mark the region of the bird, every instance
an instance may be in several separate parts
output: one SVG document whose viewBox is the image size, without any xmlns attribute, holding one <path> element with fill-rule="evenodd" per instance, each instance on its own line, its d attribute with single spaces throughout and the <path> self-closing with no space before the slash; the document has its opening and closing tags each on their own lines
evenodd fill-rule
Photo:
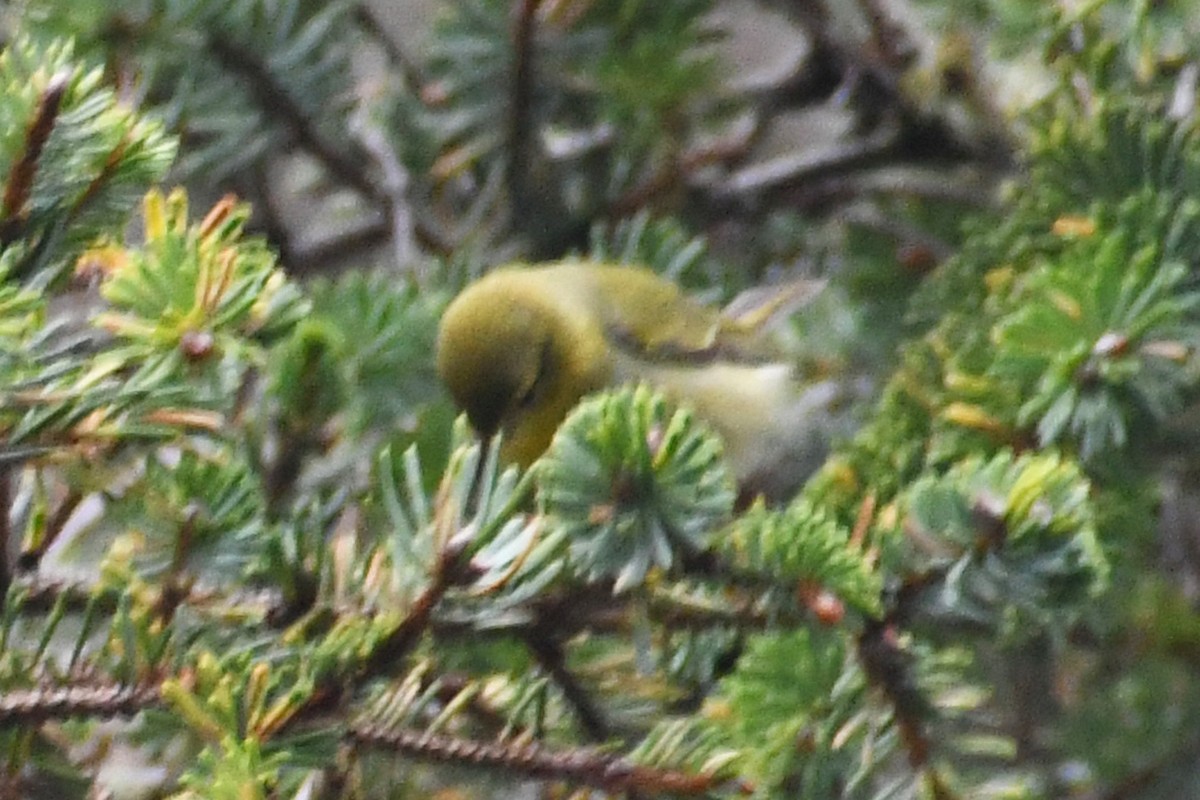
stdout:
<svg viewBox="0 0 1200 800">
<path fill-rule="evenodd" d="M 436 347 L 436 372 L 481 438 L 501 434 L 500 460 L 527 468 L 547 449 L 560 423 L 583 397 L 609 387 L 642 382 L 661 392 L 671 404 L 687 406 L 716 432 L 742 496 L 785 502 L 825 458 L 829 435 L 822 422 L 838 391 L 829 380 L 806 386 L 797 379 L 794 367 L 778 356 L 765 332 L 770 320 L 819 291 L 819 282 L 805 281 L 740 297 L 724 312 L 696 300 L 671 281 L 644 267 L 577 260 L 538 265 L 508 265 L 494 269 L 467 286 L 447 307 L 440 322 Z"/>
</svg>

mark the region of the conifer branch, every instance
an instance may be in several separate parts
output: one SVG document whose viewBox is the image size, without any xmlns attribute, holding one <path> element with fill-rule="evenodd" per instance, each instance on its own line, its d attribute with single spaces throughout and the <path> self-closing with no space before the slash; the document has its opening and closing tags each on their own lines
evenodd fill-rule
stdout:
<svg viewBox="0 0 1200 800">
<path fill-rule="evenodd" d="M 44 687 L 0 693 L 0 728 L 34 725 L 45 721 L 87 716 L 111 717 L 131 716 L 160 703 L 159 687 L 155 682 L 132 685 L 76 683 L 66 687 Z"/>
<path fill-rule="evenodd" d="M 84 583 L 45 579 L 34 577 L 21 580 L 18 584 L 21 592 L 21 610 L 32 614 L 45 613 L 61 602 L 69 612 L 81 612 L 91 604 L 96 604 L 99 610 L 110 613 L 116 609 L 119 592 L 92 586 Z"/>
<path fill-rule="evenodd" d="M 430 735 L 411 731 L 382 729 L 371 726 L 352 727 L 347 736 L 359 745 L 389 749 L 402 754 L 428 760 L 502 770 L 528 778 L 563 781 L 593 787 L 608 792 L 641 792 L 650 795 L 669 794 L 687 796 L 703 795 L 721 788 L 727 782 L 709 775 L 688 773 L 636 765 L 622 758 L 581 749 L 565 752 L 553 751 L 538 744 L 500 743 L 485 743 L 441 735 Z M 739 785 L 737 789 L 744 794 L 750 794 L 749 786 Z"/>
<path fill-rule="evenodd" d="M 541 667 L 553 680 L 562 692 L 564 697 L 573 709 L 586 735 L 593 741 L 601 742 L 610 738 L 612 731 L 602 712 L 585 689 L 567 667 L 564 652 L 554 632 L 549 630 L 550 624 L 543 621 L 526 634 L 524 641 Z"/>
<path fill-rule="evenodd" d="M 27 205 L 33 186 L 42 153 L 51 135 L 57 120 L 61 104 L 71 77 L 71 72 L 64 69 L 54 75 L 47 84 L 40 97 L 36 111 L 26 133 L 24 146 L 18 159 L 14 162 L 7 179 L 0 209 L 0 246 L 7 246 L 20 236 L 20 230 L 28 212 Z"/>
<path fill-rule="evenodd" d="M 891 705 L 901 739 L 906 749 L 910 767 L 924 775 L 931 795 L 937 800 L 956 800 L 957 796 L 946 786 L 944 781 L 930 763 L 931 745 L 924 721 L 928 713 L 928 704 L 913 681 L 908 658 L 894 640 L 896 633 L 894 627 L 885 623 L 869 621 L 860 635 L 858 642 L 858 658 L 870 683 L 878 689 Z"/>
<path fill-rule="evenodd" d="M 84 494 L 76 489 L 72 488 L 54 511 L 47 522 L 41 540 L 34 546 L 21 552 L 17 562 L 17 569 L 23 572 L 31 572 L 36 570 L 42 558 L 46 552 L 55 542 L 66 524 L 84 498 Z"/>
<path fill-rule="evenodd" d="M 754 137 L 753 132 L 690 150 L 672 159 L 655 173 L 616 199 L 605 211 L 604 217 L 616 221 L 632 215 L 651 204 L 656 199 L 673 191 L 697 172 L 713 165 L 733 162 L 747 154 Z"/>
<path fill-rule="evenodd" d="M 10 517 L 10 511 L 12 503 L 10 470 L 0 464 L 0 607 L 7 603 L 8 593 L 11 586 L 13 577 L 8 555 L 11 532 Z"/>
<path fill-rule="evenodd" d="M 77 219 L 104 190 L 124 162 L 130 140 L 130 135 L 128 130 L 109 153 L 101 169 L 92 179 L 71 207 L 68 219 L 70 221 Z"/>
<path fill-rule="evenodd" d="M 292 249 L 285 263 L 290 274 L 299 276 L 320 274 L 325 275 L 336 274 L 335 266 L 341 266 L 341 262 L 353 263 L 354 259 L 387 242 L 392 228 L 384 218 L 366 220 L 356 223 L 351 229 L 305 247 L 296 247 Z M 450 246 L 435 239 L 418 236 L 418 241 L 428 249 L 444 254 L 451 252 Z"/>
<path fill-rule="evenodd" d="M 76 582 L 23 577 L 17 584 L 21 592 L 20 612 L 28 614 L 43 614 L 60 605 L 69 613 L 81 613 L 90 608 L 102 613 L 111 614 L 116 610 L 121 594 L 119 589 Z M 172 604 L 176 607 L 186 605 L 200 613 L 209 613 L 227 620 L 233 611 L 240 617 L 262 618 L 267 625 L 279 602 L 278 598 L 261 593 L 235 591 L 227 593 L 204 587 L 190 586 L 177 589 L 183 593 L 175 596 Z"/>
<path fill-rule="evenodd" d="M 279 119 L 300 147 L 314 156 L 337 178 L 357 191 L 374 204 L 385 201 L 383 193 L 363 167 L 363 162 L 343 151 L 320 134 L 310 116 L 283 86 L 279 85 L 266 65 L 252 53 L 218 35 L 211 35 L 206 42 L 207 48 L 228 70 L 246 79 L 260 108 L 270 115 Z"/>
<path fill-rule="evenodd" d="M 532 189 L 529 172 L 532 166 L 534 148 L 536 141 L 534 120 L 535 44 L 534 38 L 538 8 L 542 0 L 520 0 L 516 7 L 513 29 L 513 59 L 508 129 L 508 183 L 513 207 L 520 213 L 527 207 Z"/>
<path fill-rule="evenodd" d="M 376 674 L 401 661 L 412 649 L 430 626 L 434 610 L 447 591 L 462 578 L 462 557 L 466 549 L 467 541 L 461 538 L 451 538 L 440 550 L 430 583 L 414 602 L 407 616 L 375 650 L 362 670 L 368 675 Z"/>
<path fill-rule="evenodd" d="M 388 34 L 372 8 L 367 2 L 358 2 L 354 8 L 354 16 L 366 31 L 370 33 L 381 46 L 391 62 L 399 69 L 409 87 L 419 93 L 425 82 L 421 66 L 407 54 L 396 39 Z"/>
</svg>

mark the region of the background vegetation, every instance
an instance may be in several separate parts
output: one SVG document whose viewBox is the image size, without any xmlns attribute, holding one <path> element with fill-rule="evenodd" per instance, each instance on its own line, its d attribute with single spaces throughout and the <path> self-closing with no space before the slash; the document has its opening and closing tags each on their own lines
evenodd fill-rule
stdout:
<svg viewBox="0 0 1200 800">
<path fill-rule="evenodd" d="M 1200 795 L 1200 533 L 1196 437 L 1200 160 L 1196 105 L 1200 8 L 1189 2 L 602 0 L 457 0 L 436 4 L 294 0 L 139 0 L 117 4 L 19 0 L 3 6 L 0 129 L 0 795 L 15 797 L 747 796 L 825 798 L 1174 798 Z M 787 336 L 802 375 L 841 382 L 849 399 L 829 461 L 790 505 L 735 511 L 719 449 L 703 426 L 645 390 L 604 393 L 578 409 L 545 461 L 524 475 L 485 463 L 431 373 L 439 310 L 468 279 L 499 263 L 570 255 L 649 265 L 716 303 L 760 283 L 819 274 L 830 285 Z"/>
</svg>

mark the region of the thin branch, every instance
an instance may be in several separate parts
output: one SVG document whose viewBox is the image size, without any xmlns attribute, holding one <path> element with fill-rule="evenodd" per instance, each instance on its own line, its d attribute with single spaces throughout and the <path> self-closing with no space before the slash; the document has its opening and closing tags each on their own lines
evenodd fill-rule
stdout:
<svg viewBox="0 0 1200 800">
<path fill-rule="evenodd" d="M 681 558 L 682 569 L 688 575 L 709 580 L 715 579 L 730 586 L 757 591 L 768 590 L 780 587 L 779 576 L 766 572 L 760 572 L 741 568 L 731 563 L 721 554 L 711 551 L 684 553 Z"/>
<path fill-rule="evenodd" d="M 899 77 L 894 72 L 894 67 L 875 53 L 863 48 L 856 42 L 847 42 L 835 32 L 841 27 L 833 23 L 829 9 L 822 3 L 791 3 L 783 6 L 784 10 L 799 24 L 811 42 L 812 51 L 810 71 L 816 76 L 809 80 L 812 95 L 822 95 L 850 82 L 873 84 L 871 95 L 889 109 L 894 107 L 900 99 L 898 87 Z"/>
<path fill-rule="evenodd" d="M 562 692 L 564 697 L 573 709 L 585 733 L 592 741 L 601 742 L 608 740 L 612 734 L 611 728 L 598 707 L 585 689 L 567 667 L 565 656 L 560 643 L 548 624 L 533 627 L 523 639 L 540 666 L 545 670 Z"/>
<path fill-rule="evenodd" d="M 0 693 L 0 728 L 34 725 L 48 720 L 87 716 L 111 717 L 132 716 L 160 702 L 159 686 L 155 683 L 131 685 L 84 685 L 38 688 Z"/>
<path fill-rule="evenodd" d="M 130 139 L 130 132 L 128 129 L 109 153 L 102 168 L 93 178 L 78 197 L 70 210 L 67 220 L 68 224 L 79 217 L 116 175 L 126 154 Z"/>
<path fill-rule="evenodd" d="M 858 0 L 858 4 L 868 24 L 870 35 L 868 40 L 869 52 L 872 62 L 879 63 L 885 66 L 891 75 L 899 75 L 909 68 L 918 55 L 918 50 L 907 30 L 893 19 L 891 13 L 877 0 Z"/>
<path fill-rule="evenodd" d="M 983 211 L 996 211 L 1000 205 L 996 190 L 1005 174 L 973 165 L 969 174 L 937 167 L 930 169 L 900 165 L 890 165 L 881 169 L 863 172 L 839 173 L 824 179 L 808 182 L 788 193 L 788 201 L 806 209 L 822 209 L 834 203 L 869 195 L 912 197 L 924 200 L 956 204 L 965 208 Z"/>
<path fill-rule="evenodd" d="M 100 611 L 111 612 L 115 611 L 120 594 L 118 590 L 100 588 L 89 584 L 72 582 L 22 579 L 17 583 L 20 601 L 18 612 L 32 614 L 43 614 L 60 604 L 69 612 L 83 612 L 91 603 L 95 603 Z"/>
<path fill-rule="evenodd" d="M 604 634 L 627 635 L 634 629 L 630 596 L 613 595 L 611 584 L 594 584 L 560 592 L 550 591 L 523 607 L 527 614 L 515 615 L 512 624 L 497 624 L 481 628 L 471 621 L 460 619 L 434 619 L 429 626 L 433 635 L 449 641 L 495 636 L 505 638 L 515 637 L 525 640 L 532 636 L 539 623 L 527 620 L 554 619 L 554 633 L 561 642 L 582 631 Z M 748 631 L 763 630 L 773 627 L 811 624 L 815 619 L 807 609 L 782 607 L 759 608 L 756 602 L 758 594 L 726 595 L 723 608 L 690 603 L 662 592 L 652 592 L 646 610 L 653 623 L 675 630 L 704 630 L 716 627 L 733 627 Z"/>
<path fill-rule="evenodd" d="M 761 608 L 752 598 L 727 597 L 727 607 L 719 608 L 690 604 L 660 592 L 651 592 L 647 609 L 648 617 L 656 623 L 675 630 L 703 630 L 715 627 L 730 627 L 745 631 L 765 630 L 773 625 L 786 625 L 789 619 L 785 612 Z M 804 624 L 812 620 L 806 617 L 793 621 L 798 624 Z"/>
<path fill-rule="evenodd" d="M 795 184 L 840 171 L 862 168 L 890 153 L 897 143 L 901 131 L 893 124 L 884 124 L 869 135 L 817 152 L 801 150 L 789 156 L 781 157 L 737 171 L 723 184 L 717 186 L 714 193 L 719 198 L 737 198 L 786 188 Z"/>
<path fill-rule="evenodd" d="M 8 556 L 11 533 L 10 518 L 10 513 L 12 505 L 10 471 L 0 465 L 0 606 L 6 603 L 13 576 Z"/>
<path fill-rule="evenodd" d="M 355 5 L 354 15 L 359 24 L 378 41 L 388 58 L 400 71 L 408 87 L 419 95 L 421 89 L 425 84 L 425 78 L 418 63 L 406 54 L 394 37 L 389 35 L 384 26 L 376 16 L 374 11 L 368 3 L 360 2 Z"/>
<path fill-rule="evenodd" d="M 433 611 L 447 591 L 462 578 L 462 558 L 467 544 L 466 540 L 452 538 L 441 548 L 430 584 L 415 601 L 407 616 L 375 650 L 363 666 L 362 671 L 365 675 L 376 674 L 397 664 L 411 651 L 421 636 L 430 626 Z"/>
<path fill-rule="evenodd" d="M 956 796 L 947 786 L 930 762 L 931 744 L 923 722 L 929 711 L 928 704 L 913 680 L 908 657 L 896 642 L 896 628 L 889 623 L 868 621 L 858 641 L 858 659 L 870 683 L 880 691 L 891 706 L 901 739 L 906 749 L 910 767 L 924 774 L 931 796 L 937 800 L 956 800 Z"/>
<path fill-rule="evenodd" d="M 295 257 L 295 243 L 279 209 L 272 188 L 276 183 L 270 177 L 267 159 L 253 163 L 253 179 L 242 182 L 238 194 L 250 197 L 254 215 L 261 226 L 266 237 L 278 254 L 279 262 L 286 269 L 291 271 L 291 265 Z"/>
<path fill-rule="evenodd" d="M 390 224 L 385 218 L 373 218 L 359 222 L 351 229 L 305 247 L 296 247 L 283 264 L 288 273 L 294 276 L 318 274 L 329 276 L 341 270 L 360 265 L 354 258 L 387 242 L 390 234 Z M 438 250 L 445 255 L 449 250 Z"/>
<path fill-rule="evenodd" d="M 101 613 L 115 613 L 122 590 L 77 582 L 23 579 L 17 583 L 20 594 L 19 614 L 44 614 L 59 606 L 71 613 L 84 613 L 90 608 Z M 235 592 L 226 594 L 210 589 L 192 586 L 178 601 L 178 605 L 185 605 L 201 614 L 210 614 L 228 624 L 231 619 L 257 619 L 266 624 L 279 605 L 279 598 L 269 593 Z"/>
<path fill-rule="evenodd" d="M 198 504 L 194 502 L 187 507 L 187 515 L 180 526 L 176 536 L 171 562 L 168 572 L 161 582 L 161 590 L 156 605 L 156 610 L 164 625 L 169 625 L 179 607 L 188 597 L 191 586 L 191 581 L 186 574 L 186 564 L 192 548 L 196 524 L 200 512 Z"/>
<path fill-rule="evenodd" d="M 634 213 L 649 204 L 655 199 L 671 192 L 695 173 L 711 165 L 733 161 L 743 157 L 748 152 L 753 136 L 753 132 L 746 135 L 735 137 L 694 149 L 673 160 L 647 179 L 616 199 L 605 211 L 604 216 L 612 220 L 620 219 Z"/>
<path fill-rule="evenodd" d="M 77 489 L 72 488 L 47 521 L 42 537 L 34 546 L 22 552 L 18 558 L 17 569 L 22 572 L 31 572 L 37 569 L 43 556 L 58 538 L 66 524 L 84 498 L 84 494 Z M 0 497 L 0 503 L 4 502 Z"/>
<path fill-rule="evenodd" d="M 34 116 L 26 132 L 24 147 L 19 158 L 14 162 L 6 182 L 0 213 L 0 245 L 8 245 L 18 237 L 20 228 L 28 212 L 27 206 L 42 153 L 53 131 L 71 75 L 70 70 L 63 70 L 53 76 L 41 94 Z"/>
<path fill-rule="evenodd" d="M 529 180 L 535 137 L 533 114 L 534 94 L 534 34 L 537 12 L 541 0 L 520 0 L 516 7 L 513 35 L 513 68 L 508 125 L 508 183 L 513 207 L 519 210 L 525 206 L 531 190 Z"/>
<path fill-rule="evenodd" d="M 383 175 L 382 188 L 387 198 L 391 227 L 391 240 L 396 267 L 412 271 L 419 286 L 425 284 L 426 278 L 418 254 L 415 215 L 408 196 L 410 177 L 408 172 L 401 162 L 390 141 L 379 126 L 368 119 L 366 114 L 359 114 L 358 137 L 363 146 L 373 157 Z"/>
<path fill-rule="evenodd" d="M 320 453 L 320 438 L 317 432 L 281 422 L 277 425 L 278 447 L 274 458 L 267 467 L 262 477 L 267 515 L 272 519 L 279 519 L 283 513 L 308 459 L 315 453 Z"/>
<path fill-rule="evenodd" d="M 392 222 L 385 218 L 372 218 L 357 222 L 354 227 L 308 246 L 296 247 L 284 265 L 288 272 L 293 275 L 323 274 L 328 275 L 361 265 L 361 256 L 386 243 L 392 231 Z M 447 234 L 413 208 L 415 215 L 413 234 L 416 242 L 422 250 L 442 256 L 450 256 L 455 248 Z"/>
<path fill-rule="evenodd" d="M 649 795 L 669 794 L 691 796 L 704 795 L 722 788 L 729 782 L 710 776 L 636 765 L 622 758 L 583 749 L 557 752 L 536 744 L 508 744 L 486 743 L 439 735 L 431 735 L 408 731 L 385 730 L 369 726 L 351 728 L 347 735 L 352 741 L 365 746 L 389 749 L 401 754 L 428 760 L 503 770 L 528 778 L 563 781 L 593 787 L 610 793 L 627 792 L 643 792 Z M 750 794 L 750 787 L 742 785 L 736 787 L 743 793 Z"/>
<path fill-rule="evenodd" d="M 354 158 L 323 138 L 306 112 L 284 87 L 279 85 L 265 64 L 254 54 L 220 36 L 210 36 L 207 40 L 207 48 L 228 70 L 245 78 L 260 107 L 281 120 L 300 147 L 314 155 L 337 179 L 355 189 L 372 202 L 379 203 L 386 201 L 384 194 L 365 169 L 362 160 Z"/>
</svg>

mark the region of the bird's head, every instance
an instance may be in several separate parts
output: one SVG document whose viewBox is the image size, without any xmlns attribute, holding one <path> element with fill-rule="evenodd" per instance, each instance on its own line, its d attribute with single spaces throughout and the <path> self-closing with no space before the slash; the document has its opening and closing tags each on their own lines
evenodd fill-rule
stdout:
<svg viewBox="0 0 1200 800">
<path fill-rule="evenodd" d="M 441 323 L 437 346 L 437 369 L 442 380 L 475 429 L 483 437 L 504 433 L 501 458 L 527 467 L 545 450 L 562 419 L 584 394 L 602 386 L 597 361 L 603 359 L 603 342 L 599 342 L 600 353 L 580 339 L 579 325 L 555 305 L 553 298 L 533 290 L 517 273 L 496 272 L 467 288 L 448 306 Z"/>
</svg>

